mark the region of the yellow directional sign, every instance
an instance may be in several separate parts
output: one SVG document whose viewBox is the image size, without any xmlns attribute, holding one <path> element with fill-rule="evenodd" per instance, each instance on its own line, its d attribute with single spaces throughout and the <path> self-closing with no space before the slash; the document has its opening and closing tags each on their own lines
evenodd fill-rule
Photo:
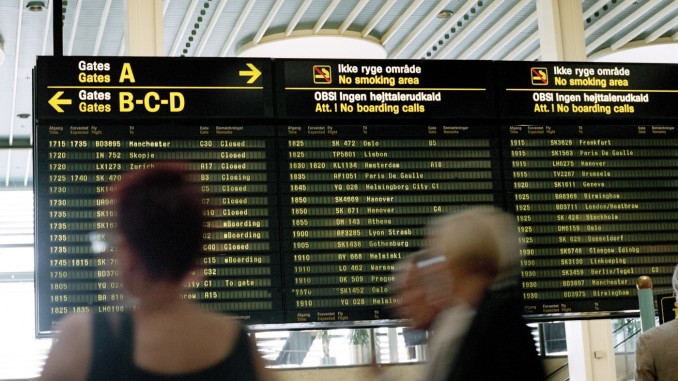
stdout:
<svg viewBox="0 0 678 381">
<path fill-rule="evenodd" d="M 274 113 L 272 79 L 272 60 L 260 58 L 205 58 L 186 60 L 167 57 L 96 57 L 74 56 L 62 57 L 42 56 L 36 68 L 35 116 L 43 121 L 51 117 L 58 119 L 95 117 L 99 120 L 114 118 L 133 119 L 153 117 L 207 118 L 240 117 L 248 119 L 271 118 Z M 205 75 L 205 73 L 218 73 L 218 75 Z"/>
<path fill-rule="evenodd" d="M 253 64 L 249 63 L 245 64 L 251 69 L 249 70 L 243 70 L 239 71 L 239 75 L 242 76 L 251 76 L 251 78 L 246 83 L 251 84 L 258 79 L 261 74 L 262 74 Z"/>
<path fill-rule="evenodd" d="M 61 95 L 63 95 L 64 91 L 58 91 L 48 102 L 57 112 L 62 113 L 65 111 L 61 108 L 61 105 L 71 105 L 73 100 L 69 99 L 60 99 Z"/>
</svg>

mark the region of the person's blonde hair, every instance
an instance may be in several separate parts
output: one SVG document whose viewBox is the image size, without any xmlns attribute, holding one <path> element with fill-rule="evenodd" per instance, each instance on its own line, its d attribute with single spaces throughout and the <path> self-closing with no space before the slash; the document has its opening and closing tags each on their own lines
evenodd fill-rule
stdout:
<svg viewBox="0 0 678 381">
<path fill-rule="evenodd" d="M 459 265 L 469 269 L 484 272 L 500 281 L 517 278 L 520 267 L 520 235 L 516 221 L 515 216 L 492 207 L 476 207 L 462 211 L 435 218 L 428 226 L 429 233 L 426 239 L 427 248 L 439 255 L 443 255 L 451 265 Z"/>
</svg>

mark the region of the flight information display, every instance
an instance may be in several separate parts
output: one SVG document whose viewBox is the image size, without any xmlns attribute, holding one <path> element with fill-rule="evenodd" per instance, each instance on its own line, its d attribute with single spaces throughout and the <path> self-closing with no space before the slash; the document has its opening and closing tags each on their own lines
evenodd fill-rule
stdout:
<svg viewBox="0 0 678 381">
<path fill-rule="evenodd" d="M 107 237 L 113 228 L 102 196 L 125 171 L 152 166 L 158 160 L 190 161 L 209 208 L 203 261 L 183 296 L 253 325 L 380 321 L 393 318 L 390 307 L 399 301 L 388 292 L 396 261 L 419 249 L 430 218 L 474 205 L 493 205 L 515 214 L 523 237 L 521 283 L 526 317 L 596 316 L 637 309 L 635 281 L 639 275 L 651 275 L 656 289 L 669 288 L 673 267 L 678 261 L 678 136 L 672 104 L 678 103 L 673 64 L 656 66 L 605 64 L 368 60 L 177 59 L 138 57 L 39 57 L 36 72 L 34 155 L 37 317 L 38 333 L 48 333 L 64 314 L 82 311 L 102 312 L 123 310 L 127 304 L 117 272 L 115 253 L 93 254 L 90 243 Z"/>
<path fill-rule="evenodd" d="M 503 166 L 505 176 L 506 210 L 515 213 L 528 246 L 523 252 L 522 273 L 524 312 L 529 315 L 570 314 L 637 310 L 636 281 L 640 275 L 652 277 L 655 291 L 665 292 L 671 289 L 671 276 L 678 259 L 678 216 L 676 208 L 678 180 L 676 126 L 678 118 L 675 105 L 678 100 L 678 65 L 571 62 L 503 62 L 496 65 L 498 120 L 501 125 Z"/>
<path fill-rule="evenodd" d="M 47 307 L 39 312 L 50 325 L 65 314 L 84 311 L 106 312 L 123 310 L 126 303 L 117 271 L 114 253 L 92 254 L 91 235 L 104 240 L 113 228 L 107 207 L 112 200 L 101 197 L 125 171 L 150 167 L 158 160 L 190 160 L 204 194 L 203 202 L 208 206 L 205 257 L 195 280 L 187 281 L 185 298 L 202 302 L 210 310 L 227 312 L 252 324 L 377 320 L 389 318 L 389 307 L 398 301 L 391 296 L 386 285 L 393 280 L 394 263 L 420 247 L 423 229 L 432 216 L 482 204 L 489 205 L 498 203 L 499 159 L 495 129 L 487 126 L 394 126 L 378 125 L 264 126 L 166 125 L 162 130 L 153 125 L 59 125 L 38 126 L 38 145 L 37 252 L 49 254 L 39 257 L 39 305 Z"/>
<path fill-rule="evenodd" d="M 678 117 L 674 104 L 678 98 L 678 65 L 617 63 L 563 62 L 529 62 L 507 61 L 498 63 L 495 67 L 497 89 L 498 118 L 503 121 L 509 120 L 521 123 L 537 120 L 546 121 L 569 120 L 589 124 L 607 120 L 623 123 L 630 120 L 646 123 L 673 123 Z"/>
<path fill-rule="evenodd" d="M 115 227 L 107 207 L 112 201 L 101 196 L 109 190 L 110 182 L 119 180 L 125 171 L 151 167 L 159 160 L 190 160 L 196 173 L 193 180 L 201 186 L 206 212 L 205 255 L 195 280 L 187 281 L 185 298 L 202 302 L 211 310 L 229 312 L 242 320 L 268 323 L 282 321 L 282 312 L 279 246 L 278 207 L 276 193 L 275 150 L 274 130 L 269 126 L 171 125 L 161 129 L 156 125 L 53 125 L 39 126 L 37 167 L 39 190 L 36 207 L 38 226 L 36 233 L 39 281 L 39 305 L 46 307 L 39 314 L 49 317 L 44 328 L 65 314 L 82 311 L 102 312 L 122 310 L 125 302 L 115 265 L 117 260 L 113 254 L 93 256 L 90 239 L 105 239 Z"/>
<path fill-rule="evenodd" d="M 504 156 L 508 211 L 515 213 L 527 245 L 522 254 L 522 283 L 525 314 L 565 313 L 587 311 L 618 311 L 632 309 L 637 277 L 648 274 L 657 288 L 670 288 L 672 271 L 678 260 L 678 133 L 675 126 L 583 126 L 513 125 L 502 129 L 505 147 Z"/>
<path fill-rule="evenodd" d="M 387 284 L 393 280 L 394 263 L 420 247 L 425 226 L 433 216 L 481 204 L 492 205 L 499 202 L 496 192 L 500 183 L 495 129 L 482 126 L 294 125 L 281 127 L 278 138 L 280 151 L 285 159 L 280 162 L 281 225 L 283 258 L 287 264 L 285 278 L 290 280 L 291 288 L 287 290 L 287 311 L 298 311 L 292 316 L 297 322 L 316 321 L 368 320 L 386 318 L 384 309 L 398 302 L 390 293 Z"/>
<path fill-rule="evenodd" d="M 68 313 L 84 311 L 119 311 L 127 304 L 117 272 L 114 251 L 95 255 L 90 247 L 90 240 L 105 240 L 114 227 L 106 207 L 112 201 L 102 198 L 112 182 L 120 179 L 123 172 L 148 167 L 161 160 L 181 160 L 191 162 L 204 195 L 203 203 L 208 206 L 203 262 L 192 280 L 187 280 L 185 298 L 202 302 L 210 310 L 228 312 L 245 322 L 276 323 L 284 321 L 279 239 L 275 127 L 264 122 L 273 116 L 271 60 L 191 59 L 172 60 L 150 57 L 39 57 L 36 70 L 35 176 L 36 270 L 38 334 L 51 331 L 55 322 Z"/>
</svg>

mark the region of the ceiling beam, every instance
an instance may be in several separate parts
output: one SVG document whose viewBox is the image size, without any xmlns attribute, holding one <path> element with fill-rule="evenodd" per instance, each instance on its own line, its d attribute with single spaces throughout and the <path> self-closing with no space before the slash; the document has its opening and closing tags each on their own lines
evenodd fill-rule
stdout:
<svg viewBox="0 0 678 381">
<path fill-rule="evenodd" d="M 587 10 L 583 10 L 582 14 L 583 16 L 583 20 L 585 20 L 592 16 L 603 7 L 610 2 L 608 1 L 610 0 L 598 0 L 595 4 L 591 5 Z"/>
<path fill-rule="evenodd" d="M 507 28 L 508 22 L 512 20 L 529 5 L 533 3 L 532 0 L 521 0 L 518 4 L 514 6 L 497 21 L 493 23 L 491 27 L 479 38 L 474 41 L 459 57 L 459 59 L 471 59 L 476 52 L 480 49 L 487 46 L 488 40 Z"/>
<path fill-rule="evenodd" d="M 301 6 L 297 10 L 297 11 L 290 22 L 288 24 L 285 31 L 285 36 L 291 35 L 294 30 L 305 13 L 310 6 L 313 0 L 305 0 Z"/>
<path fill-rule="evenodd" d="M 416 26 L 402 42 L 391 52 L 390 57 L 394 59 L 399 57 L 407 47 L 411 45 L 416 38 L 428 27 L 429 23 L 437 17 L 439 13 L 445 9 L 450 1 L 439 1 L 437 5 L 424 17 L 418 21 Z"/>
<path fill-rule="evenodd" d="M 431 36 L 428 40 L 421 44 L 419 50 L 412 55 L 412 58 L 423 58 L 427 51 L 442 37 L 449 32 L 452 27 L 475 5 L 475 2 L 470 1 L 464 3 L 461 8 L 454 12 L 450 19 L 435 32 L 431 34 Z M 455 40 L 450 40 L 447 44 L 453 44 Z"/>
<path fill-rule="evenodd" d="M 250 0 L 245 7 L 224 44 L 219 54 L 219 57 L 225 57 L 228 52 L 233 44 L 238 34 L 239 33 L 257 1 L 253 0 Z"/>
<path fill-rule="evenodd" d="M 95 42 L 95 46 L 92 55 L 98 56 L 106 24 L 107 24 L 108 17 L 110 13 L 110 9 L 112 0 L 106 0 L 106 2 L 102 13 L 96 38 Z"/>
<path fill-rule="evenodd" d="M 516 47 L 508 54 L 502 59 L 509 60 L 522 60 L 528 53 L 523 53 L 529 46 L 536 43 L 538 46 L 539 40 L 539 31 L 535 31 L 533 34 L 523 40 L 523 42 Z"/>
<path fill-rule="evenodd" d="M 78 25 L 80 20 L 80 16 L 83 0 L 76 0 L 76 8 L 71 31 L 71 34 L 69 38 L 69 43 L 68 48 L 66 54 L 68 55 L 72 55 L 74 45 L 77 34 Z"/>
<path fill-rule="evenodd" d="M 323 27 L 327 20 L 335 9 L 337 8 L 341 1 L 339 0 L 333 0 L 323 13 L 319 18 L 316 23 L 312 29 L 313 30 L 313 34 L 318 34 L 319 32 Z"/>
<path fill-rule="evenodd" d="M 627 33 L 621 38 L 614 42 L 610 47 L 613 50 L 618 50 L 632 40 L 663 18 L 672 13 L 678 8 L 678 2 L 673 1 L 662 9 L 657 11 L 652 11 L 653 6 L 647 6 L 653 3 L 647 3 L 643 6 L 639 8 L 624 21 L 629 24 L 631 18 L 636 19 L 644 15 L 645 13 L 653 15 L 631 31 Z"/>
<path fill-rule="evenodd" d="M 352 10 L 346 18 L 339 28 L 339 34 L 344 34 L 348 28 L 353 22 L 368 3 L 368 0 L 361 0 Z"/>
<path fill-rule="evenodd" d="M 183 37 L 192 19 L 195 10 L 198 4 L 198 0 L 192 0 L 190 4 L 188 9 L 185 14 L 181 24 L 175 36 L 173 44 L 169 53 L 169 56 L 173 57 L 178 55 L 178 52 L 183 41 Z"/>
<path fill-rule="evenodd" d="M 659 38 L 667 32 L 672 29 L 676 26 L 678 26 L 678 14 L 670 21 L 665 23 L 659 27 L 647 36 L 644 40 L 645 44 L 653 42 Z M 672 38 L 675 40 L 677 38 Z M 678 35 L 678 33 L 675 35 L 674 36 Z"/>
<path fill-rule="evenodd" d="M 498 42 L 493 45 L 481 58 L 483 60 L 500 59 L 504 58 L 497 56 L 500 51 L 508 46 L 517 36 L 530 27 L 537 22 L 536 10 L 523 20 L 519 25 L 515 27 Z"/>
<path fill-rule="evenodd" d="M 424 0 L 415 0 L 400 16 L 387 32 L 382 36 L 381 41 L 382 45 L 386 45 L 395 34 L 409 18 L 422 4 Z"/>
<path fill-rule="evenodd" d="M 265 20 L 261 23 L 259 28 L 253 39 L 253 44 L 258 44 L 264 36 L 269 27 L 283 5 L 285 1 L 283 0 L 277 0 L 269 11 Z"/>
<path fill-rule="evenodd" d="M 33 150 L 31 149 L 32 150 L 27 150 L 26 161 L 25 165 L 24 178 L 24 186 L 28 185 L 29 181 L 32 177 L 32 166 Z"/>
<path fill-rule="evenodd" d="M 626 26 L 626 20 L 617 20 L 614 25 L 610 27 L 602 34 L 593 41 L 587 44 L 586 49 L 587 55 L 592 53 L 596 51 L 600 46 L 609 40 L 615 35 L 621 32 Z M 619 5 L 617 9 L 616 7 L 614 10 L 604 17 L 605 21 L 614 20 L 617 16 L 617 14 L 611 15 L 614 11 L 623 6 Z M 622 10 L 630 6 L 632 2 L 628 2 L 624 5 Z M 597 22 L 604 25 L 603 18 Z M 647 3 L 644 5 L 651 4 L 652 3 Z M 617 13 L 621 13 L 620 9 Z"/>
<path fill-rule="evenodd" d="M 541 49 L 538 47 L 536 47 L 531 53 L 527 53 L 525 57 L 525 58 L 522 59 L 522 61 L 536 61 L 540 60 L 541 56 Z"/>
<path fill-rule="evenodd" d="M 8 138 L 9 140 L 9 145 L 11 146 L 13 142 L 16 117 L 16 102 L 18 79 L 19 59 L 21 48 L 22 33 L 21 35 L 23 20 L 23 0 L 17 0 L 18 4 L 17 28 L 16 33 L 15 53 L 14 62 L 12 86 L 11 107 L 11 114 L 9 115 L 10 129 Z M 9 169 L 10 161 L 8 158 L 8 171 Z"/>
<path fill-rule="evenodd" d="M 453 59 L 458 57 L 460 52 L 454 50 L 455 47 L 459 47 L 463 41 L 467 39 L 476 29 L 482 25 L 487 17 L 491 16 L 501 3 L 502 2 L 496 1 L 486 8 L 481 8 L 480 13 L 466 25 L 460 33 L 454 39 L 455 44 L 448 43 L 443 49 L 438 52 L 435 58 L 448 59 Z M 454 56 L 449 57 L 450 53 Z"/>
<path fill-rule="evenodd" d="M 220 1 L 211 18 L 209 22 L 205 32 L 202 36 L 200 41 L 194 53 L 194 56 L 198 57 L 202 56 L 204 50 L 211 37 L 218 22 L 228 1 L 227 0 Z"/>
<path fill-rule="evenodd" d="M 593 23 L 586 28 L 585 29 L 585 37 L 587 38 L 605 26 L 610 22 L 615 22 L 615 28 L 621 28 L 624 24 L 623 20 L 616 20 L 617 16 L 624 11 L 628 7 L 633 5 L 634 1 L 626 1 L 624 2 L 618 2 L 616 7 Z"/>
<path fill-rule="evenodd" d="M 45 20 L 45 24 L 44 29 L 42 43 L 41 55 L 46 55 L 47 49 L 47 45 L 50 28 L 53 12 L 47 12 Z M 48 9 L 51 9 L 52 5 L 52 0 L 48 0 Z"/>
<path fill-rule="evenodd" d="M 362 37 L 365 37 L 371 33 L 371 32 L 376 26 L 383 18 L 388 12 L 397 2 L 397 0 L 388 0 L 379 10 L 374 16 L 367 24 L 361 33 Z"/>
</svg>

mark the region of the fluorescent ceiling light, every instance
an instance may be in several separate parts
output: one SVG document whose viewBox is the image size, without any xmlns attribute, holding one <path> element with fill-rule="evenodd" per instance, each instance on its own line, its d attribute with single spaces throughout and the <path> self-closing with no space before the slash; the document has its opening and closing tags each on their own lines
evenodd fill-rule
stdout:
<svg viewBox="0 0 678 381">
<path fill-rule="evenodd" d="M 627 62 L 650 63 L 678 63 L 678 42 L 663 43 L 630 45 L 629 46 L 615 51 L 609 49 L 596 53 L 590 60 L 597 62 Z"/>
<path fill-rule="evenodd" d="M 377 39 L 363 37 L 358 33 L 345 32 L 341 34 L 336 31 L 328 31 L 324 30 L 314 34 L 312 31 L 297 31 L 288 35 L 282 33 L 263 38 L 260 42 L 247 44 L 241 48 L 238 54 L 239 57 L 297 58 L 378 59 L 386 59 L 386 51 Z"/>
</svg>

